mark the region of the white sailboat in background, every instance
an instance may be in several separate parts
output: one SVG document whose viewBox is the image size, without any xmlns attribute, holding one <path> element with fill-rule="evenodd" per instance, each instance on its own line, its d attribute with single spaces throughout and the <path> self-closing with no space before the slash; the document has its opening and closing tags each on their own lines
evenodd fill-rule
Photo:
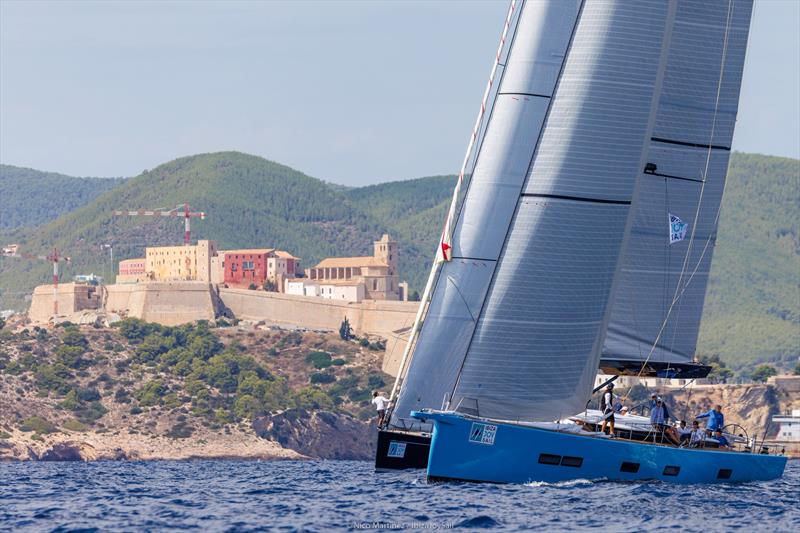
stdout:
<svg viewBox="0 0 800 533">
<path fill-rule="evenodd" d="M 401 378 L 389 430 L 416 428 L 407 422 L 410 410 L 420 432 L 435 424 L 428 465 L 429 477 L 508 482 L 595 477 L 697 481 L 764 479 L 781 476 L 786 460 L 778 456 L 674 448 L 606 438 L 557 422 L 584 410 L 598 366 L 610 374 L 705 376 L 708 368 L 692 363 L 735 122 L 752 2 L 745 0 L 683 1 L 546 0 L 524 3 L 512 22 L 513 34 L 494 103 L 459 216 L 446 224 L 441 269 L 434 269 L 420 312 L 426 319 L 409 344 L 410 362 Z M 685 219 L 676 235 L 666 222 L 673 216 Z"/>
</svg>

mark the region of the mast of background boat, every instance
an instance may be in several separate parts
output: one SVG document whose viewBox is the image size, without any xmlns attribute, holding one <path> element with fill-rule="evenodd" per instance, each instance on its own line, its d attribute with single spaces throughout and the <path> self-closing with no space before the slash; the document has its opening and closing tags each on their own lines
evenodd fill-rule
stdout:
<svg viewBox="0 0 800 533">
<path fill-rule="evenodd" d="M 417 338 L 422 320 L 429 305 L 434 286 L 442 264 L 450 259 L 452 233 L 457 211 L 458 200 L 468 164 L 473 153 L 481 124 L 486 113 L 488 99 L 494 84 L 495 77 L 517 2 L 517 0 L 511 0 L 498 48 L 483 97 L 480 108 L 453 194 L 451 202 L 435 257 L 407 343 L 398 369 L 398 373 L 390 395 L 390 401 L 394 401 L 402 384 L 414 344 Z M 391 413 L 387 413 L 386 422 L 388 423 Z"/>
</svg>

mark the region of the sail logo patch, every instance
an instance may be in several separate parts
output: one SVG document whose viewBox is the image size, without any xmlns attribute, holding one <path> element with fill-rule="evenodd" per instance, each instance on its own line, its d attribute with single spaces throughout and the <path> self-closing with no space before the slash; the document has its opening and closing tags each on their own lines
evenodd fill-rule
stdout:
<svg viewBox="0 0 800 533">
<path fill-rule="evenodd" d="M 684 222 L 678 217 L 670 213 L 669 214 L 669 228 L 670 244 L 672 244 L 684 240 L 686 236 L 688 228 L 688 224 Z"/>
<path fill-rule="evenodd" d="M 406 446 L 407 442 L 390 441 L 389 450 L 388 448 L 387 457 L 399 458 L 403 458 L 405 454 Z"/>
<path fill-rule="evenodd" d="M 469 441 L 472 442 L 488 445 L 493 445 L 494 443 L 497 429 L 496 425 L 483 424 L 479 423 L 473 423 L 470 432 Z"/>
</svg>

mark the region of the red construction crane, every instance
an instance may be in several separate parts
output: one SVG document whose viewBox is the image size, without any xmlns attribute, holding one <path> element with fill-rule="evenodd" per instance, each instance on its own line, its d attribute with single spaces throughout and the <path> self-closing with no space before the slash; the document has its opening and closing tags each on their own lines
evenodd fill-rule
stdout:
<svg viewBox="0 0 800 533">
<path fill-rule="evenodd" d="M 6 257 L 19 258 L 33 260 L 41 260 L 53 263 L 53 310 L 54 316 L 58 316 L 58 293 L 59 271 L 59 262 L 71 262 L 71 258 L 66 256 L 59 255 L 57 248 L 54 248 L 52 252 L 48 255 L 35 255 L 19 252 L 17 245 L 11 245 L 3 250 L 2 256 Z"/>
<path fill-rule="evenodd" d="M 157 210 L 132 210 L 126 211 L 118 210 L 114 211 L 114 216 L 151 216 L 174 217 L 183 217 L 185 221 L 184 246 L 188 246 L 191 244 L 190 233 L 190 218 L 200 218 L 202 221 L 206 216 L 204 212 L 191 212 L 190 207 L 188 203 L 184 203 L 169 211 Z"/>
</svg>

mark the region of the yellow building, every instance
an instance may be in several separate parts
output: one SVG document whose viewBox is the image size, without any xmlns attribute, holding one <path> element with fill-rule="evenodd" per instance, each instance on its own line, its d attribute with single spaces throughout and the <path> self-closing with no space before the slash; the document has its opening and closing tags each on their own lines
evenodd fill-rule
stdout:
<svg viewBox="0 0 800 533">
<path fill-rule="evenodd" d="M 374 242 L 373 256 L 333 258 L 326 258 L 314 267 L 306 270 L 309 285 L 314 284 L 359 285 L 364 284 L 363 298 L 377 300 L 404 300 L 408 296 L 402 291 L 397 269 L 398 259 L 398 249 L 397 242 L 392 240 L 388 234 L 384 234 L 380 240 Z"/>
<path fill-rule="evenodd" d="M 217 256 L 217 247 L 215 241 L 207 240 L 200 240 L 197 245 L 186 246 L 146 247 L 145 268 L 148 278 L 154 281 L 175 281 L 179 280 L 211 282 L 212 274 L 212 259 Z"/>
</svg>

